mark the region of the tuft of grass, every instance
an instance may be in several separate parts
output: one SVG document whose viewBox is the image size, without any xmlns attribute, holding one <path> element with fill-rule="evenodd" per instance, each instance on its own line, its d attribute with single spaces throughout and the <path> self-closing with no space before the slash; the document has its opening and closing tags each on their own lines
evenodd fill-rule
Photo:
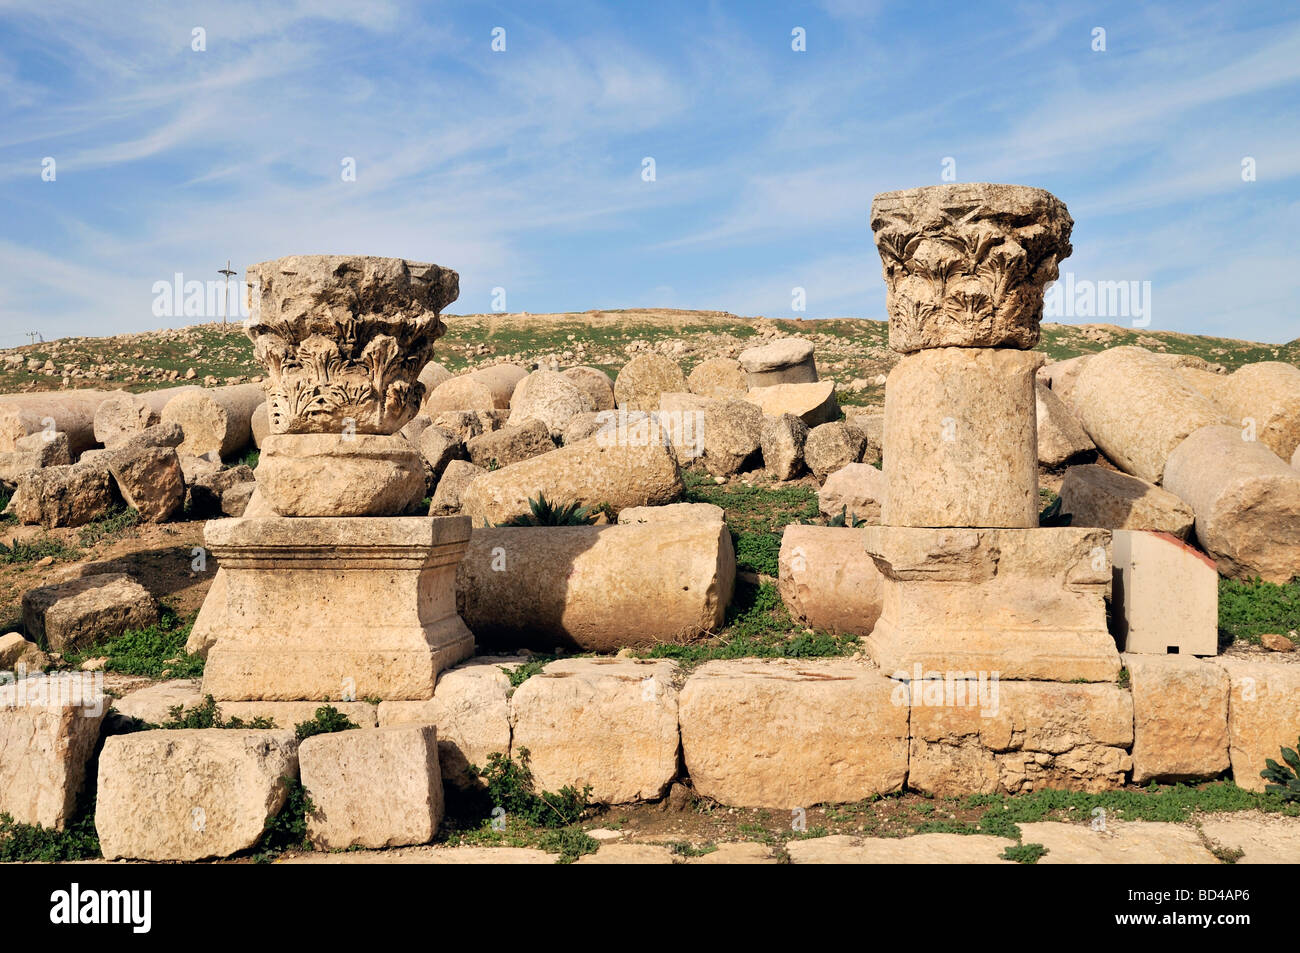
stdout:
<svg viewBox="0 0 1300 953">
<path fill-rule="evenodd" d="M 13 541 L 11 545 L 0 542 L 0 565 L 22 564 L 35 562 L 50 556 L 56 561 L 74 561 L 83 555 L 80 551 L 68 547 L 58 540 L 49 537 L 45 537 L 28 542 Z"/>
<path fill-rule="evenodd" d="M 559 863 L 569 863 L 598 849 L 599 843 L 577 825 L 589 807 L 590 785 L 579 791 L 567 785 L 558 792 L 536 792 L 527 749 L 520 748 L 515 760 L 499 753 L 492 754 L 485 769 L 471 766 L 470 770 L 485 782 L 484 790 L 470 795 L 459 794 L 449 802 L 449 812 L 441 837 L 451 846 L 461 845 L 533 847 L 559 855 Z"/>
<path fill-rule="evenodd" d="M 47 863 L 85 860 L 101 856 L 101 849 L 94 821 L 93 807 L 84 812 L 63 830 L 58 830 L 17 822 L 7 813 L 0 813 L 0 863 L 32 862 Z"/>
<path fill-rule="evenodd" d="M 87 547 L 92 547 L 103 541 L 119 538 L 129 530 L 139 525 L 141 521 L 139 512 L 133 508 L 127 507 L 113 510 L 101 517 L 81 527 L 79 534 L 80 545 Z"/>
<path fill-rule="evenodd" d="M 737 569 L 741 571 L 748 571 L 771 577 L 777 576 L 779 572 L 779 553 L 781 545 L 781 537 L 775 533 L 732 532 Z"/>
<path fill-rule="evenodd" d="M 704 856 L 718 850 L 718 846 L 713 842 L 706 843 L 697 847 L 685 841 L 675 841 L 667 844 L 672 854 L 682 857 L 689 858 Z"/>
<path fill-rule="evenodd" d="M 1023 864 L 1034 864 L 1049 852 L 1044 845 L 1037 843 L 1031 843 L 1006 847 L 1001 854 L 1001 858 Z"/>
<path fill-rule="evenodd" d="M 814 630 L 811 634 L 790 617 L 775 585 L 765 582 L 756 587 L 739 585 L 732 603 L 727 609 L 727 625 L 717 636 L 687 644 L 657 644 L 639 655 L 648 658 L 670 658 L 688 666 L 711 660 L 757 657 L 776 658 L 804 658 L 845 656 L 859 650 L 858 637 L 850 635 L 838 635 Z"/>
<path fill-rule="evenodd" d="M 1247 581 L 1219 579 L 1219 629 L 1221 642 L 1244 641 L 1258 644 L 1260 635 L 1268 633 L 1286 634 L 1300 629 L 1300 578 L 1284 584 L 1264 582 L 1258 579 Z"/>
<path fill-rule="evenodd" d="M 581 526 L 594 524 L 598 514 L 575 502 L 565 504 L 548 501 L 543 493 L 536 498 L 529 500 L 530 513 L 520 515 L 496 525 L 503 527 L 536 527 Z"/>
<path fill-rule="evenodd" d="M 206 695 L 200 704 L 187 709 L 180 705 L 170 707 L 168 720 L 157 726 L 160 729 L 274 729 L 276 725 L 272 719 L 259 716 L 248 721 L 235 717 L 227 719 L 222 715 L 212 695 Z"/>
<path fill-rule="evenodd" d="M 183 622 L 170 608 L 164 607 L 158 623 L 140 630 L 129 630 L 105 643 L 65 655 L 65 661 L 75 666 L 87 658 L 105 656 L 108 660 L 103 670 L 153 678 L 196 678 L 202 675 L 204 662 L 200 656 L 187 654 L 184 648 L 193 624 L 193 619 Z"/>
<path fill-rule="evenodd" d="M 299 741 L 318 735 L 356 729 L 360 727 L 347 716 L 332 706 L 322 706 L 316 709 L 313 719 L 298 723 L 295 727 L 295 733 Z"/>
</svg>

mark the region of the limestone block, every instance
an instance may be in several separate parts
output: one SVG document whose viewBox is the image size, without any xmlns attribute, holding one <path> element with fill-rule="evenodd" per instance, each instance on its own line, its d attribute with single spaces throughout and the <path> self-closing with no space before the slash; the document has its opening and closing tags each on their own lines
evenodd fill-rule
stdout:
<svg viewBox="0 0 1300 953">
<path fill-rule="evenodd" d="M 660 399 L 660 405 L 656 420 L 673 445 L 679 459 L 697 459 L 709 473 L 715 476 L 730 476 L 749 468 L 756 460 L 761 446 L 762 414 L 754 405 L 743 399 L 715 399 L 688 393 L 663 393 Z"/>
<path fill-rule="evenodd" d="M 353 517 L 401 515 L 422 499 L 426 491 L 423 457 L 406 441 L 397 435 L 355 434 L 348 438 L 338 433 L 269 434 L 260 455 L 255 477 L 262 495 L 278 515 L 290 517 Z"/>
<path fill-rule="evenodd" d="M 461 494 L 462 511 L 473 519 L 474 525 L 497 524 L 529 512 L 529 500 L 544 494 L 548 500 L 560 503 L 577 502 L 590 508 L 609 503 L 615 512 L 629 506 L 661 504 L 676 501 L 685 491 L 676 457 L 656 428 L 640 425 L 602 434 L 479 476 Z"/>
<path fill-rule="evenodd" d="M 887 483 L 883 471 L 867 463 L 851 463 L 830 474 L 818 493 L 819 513 L 830 520 L 843 514 L 846 520 L 854 519 L 872 524 L 880 523 L 882 504 L 886 496 Z"/>
<path fill-rule="evenodd" d="M 1073 526 L 1097 527 L 1115 530 L 1148 530 L 1167 533 L 1180 539 L 1187 539 L 1194 523 L 1193 509 L 1175 495 L 1142 479 L 1094 464 L 1070 467 L 1066 472 L 1060 491 L 1063 513 L 1071 514 Z"/>
<path fill-rule="evenodd" d="M 350 730 L 313 736 L 303 741 L 298 751 L 303 785 L 312 800 L 314 810 L 307 815 L 308 836 L 319 849 L 384 848 L 426 843 L 435 835 L 443 813 L 443 795 L 438 759 L 437 731 L 433 725 L 403 725 L 363 730 Z"/>
<path fill-rule="evenodd" d="M 759 406 L 764 416 L 778 417 L 789 412 L 811 427 L 837 419 L 841 411 L 835 396 L 835 381 L 827 380 L 813 383 L 779 384 L 757 388 L 751 388 L 744 398 Z"/>
<path fill-rule="evenodd" d="M 461 497 L 470 484 L 478 477 L 488 472 L 486 469 L 463 460 L 452 460 L 447 464 L 432 496 L 429 515 L 434 516 L 458 515 L 461 511 Z"/>
<path fill-rule="evenodd" d="M 606 373 L 597 368 L 586 366 L 574 366 L 562 371 L 562 375 L 577 385 L 585 392 L 591 403 L 592 409 L 597 412 L 611 410 L 615 408 L 613 382 Z"/>
<path fill-rule="evenodd" d="M 1111 581 L 1110 534 L 1105 530 L 1069 527 L 1026 530 L 970 529 L 936 530 L 885 526 L 860 529 L 866 550 L 884 577 L 882 613 L 865 644 L 884 672 L 911 671 L 918 663 L 928 672 L 997 672 L 1003 680 L 1114 681 L 1120 669 L 1119 656 L 1107 627 L 1105 601 Z"/>
<path fill-rule="evenodd" d="M 908 787 L 938 796 L 1021 792 L 1047 787 L 1095 792 L 1121 787 L 1133 763 L 1126 749 L 1133 744 L 1133 696 L 1117 685 L 1001 680 L 992 678 L 962 680 L 961 673 L 938 672 L 930 679 L 928 670 L 920 680 L 910 677 L 905 690 L 911 702 L 911 746 Z"/>
<path fill-rule="evenodd" d="M 813 627 L 830 631 L 866 635 L 870 634 L 880 614 L 883 596 L 883 579 L 873 560 L 866 556 L 860 531 L 845 527 L 827 527 L 791 524 L 784 529 L 779 557 L 779 590 L 784 603 L 794 617 Z"/>
<path fill-rule="evenodd" d="M 906 705 L 894 704 L 892 682 L 869 664 L 847 660 L 744 660 L 708 662 L 691 673 L 681 692 L 680 719 L 684 760 L 696 792 L 731 806 L 791 809 L 826 802 L 849 802 L 901 789 L 907 774 L 908 719 Z"/>
<path fill-rule="evenodd" d="M 71 651 L 104 642 L 130 629 L 142 629 L 159 621 L 157 605 L 147 590 L 124 573 L 99 573 L 75 578 L 59 584 L 27 590 L 22 599 L 24 628 L 34 640 L 55 651 Z"/>
<path fill-rule="evenodd" d="M 585 389 L 564 375 L 554 371 L 538 370 L 520 380 L 511 397 L 509 425 L 518 426 L 529 420 L 537 420 L 544 424 L 552 436 L 559 437 L 570 419 L 580 413 L 597 410 Z"/>
<path fill-rule="evenodd" d="M 110 448 L 137 433 L 160 423 L 162 410 L 171 399 L 180 393 L 201 390 L 193 384 L 133 394 L 124 391 L 110 395 L 99 404 L 94 415 L 94 437 L 97 442 Z"/>
<path fill-rule="evenodd" d="M 740 352 L 739 362 L 747 375 L 747 383 L 750 388 L 815 382 L 819 380 L 815 364 L 813 343 L 799 338 L 784 338 Z"/>
<path fill-rule="evenodd" d="M 867 435 L 857 427 L 842 421 L 835 421 L 813 427 L 808 433 L 804 448 L 804 461 L 818 481 L 824 483 L 831 474 L 849 465 L 859 463 L 866 449 Z"/>
<path fill-rule="evenodd" d="M 1282 763 L 1280 748 L 1295 748 L 1300 735 L 1300 666 L 1271 660 L 1261 661 L 1224 657 L 1215 661 L 1227 671 L 1230 682 L 1228 710 L 1229 754 L 1234 782 L 1247 790 L 1262 791 L 1267 783 L 1259 776 L 1269 758 Z"/>
<path fill-rule="evenodd" d="M 210 389 L 184 389 L 167 402 L 161 413 L 161 422 L 178 424 L 183 430 L 185 439 L 178 449 L 181 454 L 197 456 L 213 453 L 219 458 L 227 458 L 246 448 L 252 440 L 251 418 L 256 408 L 268 399 L 262 384 L 250 383 Z"/>
<path fill-rule="evenodd" d="M 49 466 L 39 469 L 29 469 L 19 475 L 9 510 L 21 524 L 32 525 L 38 524 L 48 529 L 53 528 L 82 526 L 107 513 L 117 501 L 108 468 L 94 463 L 79 463 L 66 466 Z"/>
<path fill-rule="evenodd" d="M 469 521 L 463 517 L 325 518 L 247 518 L 210 521 L 205 528 L 205 543 L 220 565 L 225 581 L 224 623 L 206 661 L 203 690 L 219 701 L 326 701 L 377 697 L 384 699 L 430 699 L 438 672 L 473 653 L 473 638 L 455 611 L 454 575 L 469 538 Z"/>
<path fill-rule="evenodd" d="M 95 824 L 106 860 L 190 861 L 226 857 L 254 847 L 261 838 L 267 819 L 279 812 L 287 795 L 287 780 L 298 777 L 297 740 L 289 730 L 191 729 L 167 731 L 144 731 L 107 738 L 100 756 Z"/>
<path fill-rule="evenodd" d="M 1275 361 L 1244 365 L 1225 377 L 1217 393 L 1217 400 L 1231 416 L 1233 423 L 1242 427 L 1253 426 L 1256 438 L 1285 461 L 1289 461 L 1300 446 L 1300 368 L 1288 363 Z"/>
<path fill-rule="evenodd" d="M 805 469 L 804 450 L 809 428 L 800 417 L 787 413 L 779 416 L 763 416 L 760 434 L 760 445 L 766 471 L 774 480 L 790 480 L 795 478 Z"/>
<path fill-rule="evenodd" d="M 724 520 L 724 510 L 718 505 L 707 503 L 674 503 L 658 506 L 630 507 L 623 510 L 618 514 L 618 524 L 623 525 L 631 524 L 693 522 L 716 523 Z"/>
<path fill-rule="evenodd" d="M 650 353 L 636 356 L 619 371 L 614 384 L 615 401 L 618 406 L 627 410 L 655 411 L 659 408 L 661 394 L 668 392 L 683 392 L 687 390 L 686 379 L 677 363 L 662 355 Z"/>
<path fill-rule="evenodd" d="M 587 651 L 607 651 L 686 641 L 722 626 L 734 586 L 735 565 L 730 533 L 720 521 L 689 521 L 607 526 L 475 528 L 457 572 L 457 607 L 481 646 L 509 649 L 524 647 L 550 652 L 558 646 Z"/>
<path fill-rule="evenodd" d="M 479 467 L 491 470 L 532 458 L 555 449 L 556 444 L 546 423 L 540 419 L 526 418 L 522 423 L 508 425 L 504 428 L 472 438 L 466 446 L 471 462 Z"/>
<path fill-rule="evenodd" d="M 1092 356 L 1079 373 L 1071 393 L 1072 406 L 1082 426 L 1100 450 L 1121 469 L 1156 485 L 1162 483 L 1168 458 L 1189 434 L 1204 426 L 1226 422 L 1222 410 L 1183 381 L 1176 371 L 1140 347 L 1117 347 Z"/>
<path fill-rule="evenodd" d="M 1152 780 L 1165 782 L 1196 780 L 1217 777 L 1229 768 L 1228 712 L 1229 680 L 1222 666 L 1183 655 L 1144 655 L 1127 653 L 1121 656 L 1128 673 L 1134 708 L 1133 782 L 1140 785 Z"/>
<path fill-rule="evenodd" d="M 1169 456 L 1164 487 L 1187 503 L 1194 510 L 1197 541 L 1216 561 L 1220 574 L 1244 580 L 1257 576 L 1269 582 L 1285 583 L 1300 574 L 1300 473 L 1259 442 L 1244 440 L 1242 430 L 1227 426 L 1209 426 L 1194 432 Z"/>
<path fill-rule="evenodd" d="M 74 460 L 97 443 L 94 433 L 94 416 L 101 402 L 118 393 L 94 390 L 66 390 L 0 395 L 0 452 L 14 452 L 16 441 L 28 435 L 45 432 L 59 432 L 68 435 L 69 451 Z"/>
<path fill-rule="evenodd" d="M 433 699 L 426 701 L 385 701 L 379 705 L 379 725 L 425 724 L 436 725 L 442 778 L 460 789 L 482 788 L 482 781 L 470 768 L 485 769 L 492 754 L 509 755 L 511 745 L 510 696 L 513 688 L 506 673 L 527 660 L 517 656 L 477 656 L 440 674 Z"/>
<path fill-rule="evenodd" d="M 739 361 L 725 357 L 715 357 L 704 360 L 693 369 L 687 379 L 687 386 L 690 392 L 702 396 L 716 398 L 744 398 L 749 386 L 747 373 Z"/>
<path fill-rule="evenodd" d="M 1043 358 L 1037 353 L 1005 349 L 943 347 L 926 349 L 903 357 L 890 374 L 886 385 L 884 474 L 888 485 L 882 515 L 884 524 L 906 526 L 1037 527 L 1039 504 L 1034 375 Z"/>
<path fill-rule="evenodd" d="M 1063 466 L 1076 461 L 1095 458 L 1096 447 L 1073 415 L 1058 396 L 1039 381 L 1035 386 L 1038 459 L 1042 466 L 1054 468 Z"/>
<path fill-rule="evenodd" d="M 170 447 L 131 446 L 128 440 L 121 449 L 114 450 L 109 456 L 109 469 L 125 502 L 138 511 L 142 519 L 149 522 L 161 522 L 170 518 L 180 510 L 185 500 L 185 486 L 181 466 L 176 450 Z"/>
<path fill-rule="evenodd" d="M 152 684 L 129 693 L 112 703 L 113 708 L 125 717 L 136 719 L 155 725 L 162 724 L 169 720 L 172 708 L 179 707 L 183 709 L 192 708 L 203 703 L 200 680 L 195 679 L 176 679 Z"/>
<path fill-rule="evenodd" d="M 579 790 L 591 784 L 593 802 L 620 803 L 660 798 L 678 773 L 678 667 L 671 661 L 592 658 L 555 661 L 517 687 L 511 701 L 513 724 L 512 752 L 527 750 L 537 791 L 557 791 L 566 784 Z"/>
<path fill-rule="evenodd" d="M 79 794 L 83 789 L 87 766 L 93 756 L 109 706 L 99 683 L 79 674 L 58 676 L 36 676 L 0 683 L 0 813 L 9 814 L 16 822 L 61 829 L 75 816 Z"/>
<path fill-rule="evenodd" d="M 1212 560 L 1189 545 L 1169 535 L 1138 530 L 1118 530 L 1113 533 L 1113 558 L 1112 623 L 1120 649 L 1132 653 L 1161 655 L 1170 654 L 1209 656 L 1218 654 L 1218 573 Z"/>
</svg>

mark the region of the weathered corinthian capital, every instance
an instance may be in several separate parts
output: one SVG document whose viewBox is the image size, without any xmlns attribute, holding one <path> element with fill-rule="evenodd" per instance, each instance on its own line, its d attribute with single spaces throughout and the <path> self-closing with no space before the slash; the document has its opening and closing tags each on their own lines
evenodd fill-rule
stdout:
<svg viewBox="0 0 1300 953">
<path fill-rule="evenodd" d="M 877 194 L 871 208 L 871 225 L 883 264 L 891 348 L 902 353 L 947 346 L 1032 348 L 1038 343 L 1044 287 L 1058 277 L 1058 262 L 1071 254 L 1070 236 L 1073 222 L 1064 203 L 1048 192 L 1032 187 L 980 183 L 932 186 Z"/>
<path fill-rule="evenodd" d="M 286 257 L 248 267 L 251 316 L 245 326 L 259 360 L 268 370 L 268 409 L 271 433 L 340 433 L 350 428 L 357 433 L 393 434 L 416 415 L 424 392 L 417 375 L 433 354 L 434 341 L 446 331 L 438 313 L 458 296 L 458 273 L 436 265 L 392 258 L 318 255 Z"/>
</svg>

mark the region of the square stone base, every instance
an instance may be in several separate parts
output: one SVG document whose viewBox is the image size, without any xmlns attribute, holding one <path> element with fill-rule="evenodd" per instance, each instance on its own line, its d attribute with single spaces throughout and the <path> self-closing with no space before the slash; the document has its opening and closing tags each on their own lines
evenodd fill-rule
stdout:
<svg viewBox="0 0 1300 953">
<path fill-rule="evenodd" d="M 1105 601 L 1111 576 L 1111 536 L 1108 530 L 1084 528 L 988 529 L 932 529 L 884 526 L 864 528 L 865 549 L 884 577 L 881 615 L 867 641 L 868 652 L 886 674 L 909 680 L 936 674 L 986 673 L 1007 680 L 1115 682 L 1120 669 L 1119 653 L 1107 627 Z"/>
<path fill-rule="evenodd" d="M 414 700 L 432 698 L 438 672 L 473 654 L 473 637 L 455 610 L 455 570 L 468 544 L 471 523 L 466 517 L 293 518 L 274 517 L 221 520 L 207 523 L 204 540 L 219 561 L 225 580 L 224 613 L 206 664 L 202 691 L 220 701 Z"/>
</svg>

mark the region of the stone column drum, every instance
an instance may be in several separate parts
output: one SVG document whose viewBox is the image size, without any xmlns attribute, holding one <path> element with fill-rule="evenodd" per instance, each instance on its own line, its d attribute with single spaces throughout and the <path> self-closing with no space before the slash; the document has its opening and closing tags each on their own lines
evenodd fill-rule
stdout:
<svg viewBox="0 0 1300 953">
<path fill-rule="evenodd" d="M 1039 527 L 1035 377 L 1044 357 L 1030 350 L 1039 340 L 1044 286 L 1057 278 L 1057 263 L 1070 253 L 1071 218 L 1062 202 L 1043 190 L 1017 186 L 973 184 L 913 189 L 876 196 L 870 219 L 884 268 L 892 348 L 904 354 L 886 385 L 884 468 L 887 486 L 880 526 L 864 530 L 865 550 L 882 576 L 882 611 L 866 643 L 881 668 L 906 681 L 937 674 L 973 680 L 978 672 L 1018 681 L 1115 681 L 1121 664 L 1107 627 L 1105 604 L 1111 574 L 1108 530 Z"/>
<path fill-rule="evenodd" d="M 891 348 L 905 355 L 890 376 L 886 388 L 885 466 L 889 487 L 882 512 L 885 524 L 928 527 L 975 526 L 1026 528 L 1037 526 L 1036 416 L 1032 381 L 1042 356 L 1025 353 L 1039 342 L 1044 286 L 1057 278 L 1059 261 L 1070 254 L 1069 236 L 1073 223 L 1063 203 L 1042 189 L 1007 185 L 961 183 L 878 194 L 872 205 L 871 224 L 883 266 Z"/>
<path fill-rule="evenodd" d="M 280 700 L 431 699 L 438 672 L 473 653 L 473 639 L 455 609 L 455 570 L 469 542 L 470 520 L 462 517 L 405 516 L 424 494 L 423 465 L 417 451 L 396 432 L 415 416 L 425 391 L 418 378 L 444 328 L 438 312 L 458 296 L 458 275 L 447 268 L 399 259 L 337 256 L 295 256 L 249 267 L 252 316 L 246 327 L 267 370 L 268 433 L 256 473 L 260 496 L 276 515 L 213 521 L 205 528 L 205 541 L 221 565 L 224 584 L 211 592 L 222 604 L 204 614 L 215 640 L 208 654 L 203 690 L 218 700 Z"/>
</svg>

